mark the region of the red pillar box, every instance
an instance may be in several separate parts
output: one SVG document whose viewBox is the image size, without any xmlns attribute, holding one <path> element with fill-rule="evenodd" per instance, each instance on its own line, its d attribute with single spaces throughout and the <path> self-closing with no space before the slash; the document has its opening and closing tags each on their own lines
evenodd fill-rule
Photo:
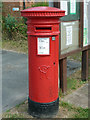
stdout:
<svg viewBox="0 0 90 120">
<path fill-rule="evenodd" d="M 59 22 L 60 24 L 59 18 L 65 15 L 65 11 L 60 10 L 60 9 L 49 7 L 35 7 L 27 9 L 26 9 L 20 12 L 22 16 L 27 18 L 27 22 L 28 30 L 27 32 L 28 36 L 28 47 L 29 65 L 29 96 L 28 100 L 29 106 L 29 112 L 32 116 L 41 117 L 51 117 L 51 116 L 56 114 L 58 110 L 59 105 L 58 86 L 58 71 L 59 53 Z"/>
</svg>

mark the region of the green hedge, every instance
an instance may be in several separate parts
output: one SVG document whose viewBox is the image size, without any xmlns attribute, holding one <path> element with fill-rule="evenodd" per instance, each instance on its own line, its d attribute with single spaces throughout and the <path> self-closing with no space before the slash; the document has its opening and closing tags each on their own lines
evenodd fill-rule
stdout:
<svg viewBox="0 0 90 120">
<path fill-rule="evenodd" d="M 3 23 L 2 21 L 3 24 L 2 25 L 3 33 L 7 34 L 9 39 L 12 39 L 12 36 L 14 39 L 16 33 L 18 32 L 24 36 L 27 37 L 27 25 L 25 24 L 24 23 L 21 19 L 21 22 L 19 22 L 15 19 L 16 18 L 10 15 L 6 16 L 8 17 L 3 17 Z M 14 36 L 13 36 L 13 35 L 14 35 Z"/>
<path fill-rule="evenodd" d="M 43 6 L 49 6 L 49 3 L 47 2 L 36 2 L 36 3 L 32 5 L 32 7 L 36 7 Z"/>
</svg>

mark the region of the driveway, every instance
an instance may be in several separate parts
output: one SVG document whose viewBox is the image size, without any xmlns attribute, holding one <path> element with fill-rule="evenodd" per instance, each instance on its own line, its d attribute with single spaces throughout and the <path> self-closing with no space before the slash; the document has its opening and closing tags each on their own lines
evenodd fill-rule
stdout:
<svg viewBox="0 0 90 120">
<path fill-rule="evenodd" d="M 2 107 L 3 111 L 5 111 L 10 108 L 11 108 L 27 99 L 28 91 L 28 86 L 27 88 L 28 80 L 28 62 L 27 55 L 14 52 L 6 51 L 2 51 Z"/>
</svg>

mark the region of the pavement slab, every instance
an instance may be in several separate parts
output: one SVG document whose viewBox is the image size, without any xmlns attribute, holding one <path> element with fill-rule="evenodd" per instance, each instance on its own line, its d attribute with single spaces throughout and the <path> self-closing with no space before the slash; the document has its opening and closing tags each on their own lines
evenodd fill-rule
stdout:
<svg viewBox="0 0 90 120">
<path fill-rule="evenodd" d="M 64 102 L 67 102 L 74 105 L 78 107 L 87 108 L 88 108 L 88 83 L 86 84 L 72 93 L 66 96 L 62 99 Z"/>
</svg>

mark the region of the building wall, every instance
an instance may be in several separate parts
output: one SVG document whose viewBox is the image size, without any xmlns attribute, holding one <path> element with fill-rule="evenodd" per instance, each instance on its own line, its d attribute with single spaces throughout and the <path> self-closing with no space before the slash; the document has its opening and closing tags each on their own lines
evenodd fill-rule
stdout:
<svg viewBox="0 0 90 120">
<path fill-rule="evenodd" d="M 3 16 L 7 16 L 9 14 L 16 17 L 20 17 L 20 3 L 18 2 L 3 2 L 2 10 L 2 14 Z M 13 8 L 19 8 L 19 11 L 13 11 Z"/>
<path fill-rule="evenodd" d="M 16 18 L 21 17 L 21 12 L 19 11 L 23 10 L 23 0 L 20 0 L 20 2 L 5 2 L 1 3 L 3 4 L 2 10 L 2 14 L 3 16 L 7 16 L 9 14 L 16 17 Z M 27 8 L 31 7 L 31 6 L 34 2 L 34 0 L 25 0 L 25 8 Z M 20 10 L 16 11 L 18 10 L 13 10 L 13 8 L 17 8 Z"/>
<path fill-rule="evenodd" d="M 25 0 L 25 4 L 26 8 L 32 7 L 31 6 L 33 3 L 34 5 L 34 0 Z"/>
</svg>

